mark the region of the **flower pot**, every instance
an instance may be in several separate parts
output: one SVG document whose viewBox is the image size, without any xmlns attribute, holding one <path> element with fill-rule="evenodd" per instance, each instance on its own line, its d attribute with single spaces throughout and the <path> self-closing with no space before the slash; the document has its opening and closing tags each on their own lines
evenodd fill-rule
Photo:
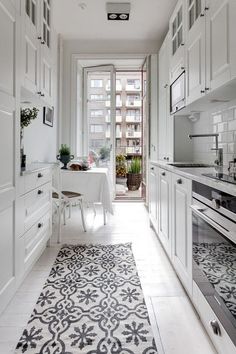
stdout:
<svg viewBox="0 0 236 354">
<path fill-rule="evenodd" d="M 141 187 L 140 186 L 142 179 L 142 175 L 139 173 L 135 174 L 137 173 L 127 173 L 127 184 L 128 190 L 133 191 L 137 190 Z"/>
<path fill-rule="evenodd" d="M 60 169 L 68 169 L 67 166 L 67 165 L 70 161 L 74 159 L 74 155 L 57 155 L 57 160 L 59 160 L 62 164 L 63 162 L 63 167 Z"/>
</svg>

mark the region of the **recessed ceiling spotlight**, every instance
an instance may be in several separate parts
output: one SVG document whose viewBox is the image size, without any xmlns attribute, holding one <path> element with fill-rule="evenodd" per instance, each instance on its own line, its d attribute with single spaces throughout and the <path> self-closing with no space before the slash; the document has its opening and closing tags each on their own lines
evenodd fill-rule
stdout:
<svg viewBox="0 0 236 354">
<path fill-rule="evenodd" d="M 108 3 L 106 4 L 107 18 L 109 20 L 118 20 L 125 21 L 129 20 L 130 8 L 130 3 Z"/>
</svg>

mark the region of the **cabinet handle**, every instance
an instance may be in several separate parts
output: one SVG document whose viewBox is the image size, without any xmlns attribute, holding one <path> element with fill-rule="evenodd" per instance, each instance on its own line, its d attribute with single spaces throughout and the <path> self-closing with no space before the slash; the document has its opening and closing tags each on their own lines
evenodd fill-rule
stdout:
<svg viewBox="0 0 236 354">
<path fill-rule="evenodd" d="M 219 324 L 216 320 L 212 320 L 211 322 L 210 320 L 210 324 L 212 328 L 214 334 L 218 336 L 222 335 L 221 334 L 221 330 Z"/>
<path fill-rule="evenodd" d="M 182 179 L 177 179 L 176 183 L 178 184 L 182 184 Z"/>
<path fill-rule="evenodd" d="M 184 43 L 181 43 L 181 46 L 184 46 Z"/>
<path fill-rule="evenodd" d="M 42 173 L 38 173 L 38 178 L 42 178 L 43 176 L 43 174 Z"/>
<path fill-rule="evenodd" d="M 200 15 L 200 17 L 204 17 L 205 16 L 202 12 Z"/>
<path fill-rule="evenodd" d="M 44 97 L 45 95 L 46 94 L 41 94 L 41 97 Z"/>
<path fill-rule="evenodd" d="M 205 7 L 205 9 L 203 10 L 208 11 L 209 9 L 209 7 Z"/>
<path fill-rule="evenodd" d="M 167 174 L 164 172 L 162 172 L 161 175 L 164 176 Z"/>
<path fill-rule="evenodd" d="M 200 92 L 201 94 L 205 93 L 205 90 L 201 90 Z"/>
<path fill-rule="evenodd" d="M 39 38 L 37 39 L 42 40 L 42 37 L 40 36 L 37 37 Z"/>
<path fill-rule="evenodd" d="M 207 87 L 206 86 L 205 91 L 209 91 L 211 89 Z"/>
<path fill-rule="evenodd" d="M 39 195 L 43 194 L 43 190 L 38 190 L 37 194 Z"/>
<path fill-rule="evenodd" d="M 40 95 L 43 93 L 40 91 L 38 91 L 37 94 Z"/>
<path fill-rule="evenodd" d="M 43 224 L 44 223 L 38 223 L 38 227 L 39 229 L 42 228 Z"/>
</svg>

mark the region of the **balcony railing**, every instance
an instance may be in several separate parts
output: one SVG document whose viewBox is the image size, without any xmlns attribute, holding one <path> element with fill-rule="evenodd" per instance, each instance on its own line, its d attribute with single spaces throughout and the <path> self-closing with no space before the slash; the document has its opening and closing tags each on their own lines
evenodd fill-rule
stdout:
<svg viewBox="0 0 236 354">
<path fill-rule="evenodd" d="M 137 131 L 129 131 L 127 132 L 126 133 L 126 138 L 141 138 L 141 131 L 135 132 Z"/>
<path fill-rule="evenodd" d="M 126 106 L 129 107 L 141 107 L 141 100 L 137 100 L 131 101 L 127 100 L 126 102 Z"/>
<path fill-rule="evenodd" d="M 126 122 L 131 123 L 140 123 L 141 121 L 141 116 L 126 116 Z"/>
</svg>

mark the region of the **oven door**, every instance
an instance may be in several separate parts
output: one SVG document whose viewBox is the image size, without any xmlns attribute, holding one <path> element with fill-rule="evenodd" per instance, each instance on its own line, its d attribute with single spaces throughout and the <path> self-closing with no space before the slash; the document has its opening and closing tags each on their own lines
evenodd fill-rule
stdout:
<svg viewBox="0 0 236 354">
<path fill-rule="evenodd" d="M 185 107 L 185 72 L 184 72 L 171 84 L 170 89 L 170 94 L 171 110 L 171 114 L 173 114 Z"/>
<path fill-rule="evenodd" d="M 229 335 L 232 341 L 236 344 L 236 246 L 232 239 L 236 240 L 235 223 L 228 219 L 221 216 L 221 215 L 197 200 L 193 199 L 194 203 L 191 207 L 193 212 L 192 224 L 193 230 L 193 279 Z"/>
</svg>

